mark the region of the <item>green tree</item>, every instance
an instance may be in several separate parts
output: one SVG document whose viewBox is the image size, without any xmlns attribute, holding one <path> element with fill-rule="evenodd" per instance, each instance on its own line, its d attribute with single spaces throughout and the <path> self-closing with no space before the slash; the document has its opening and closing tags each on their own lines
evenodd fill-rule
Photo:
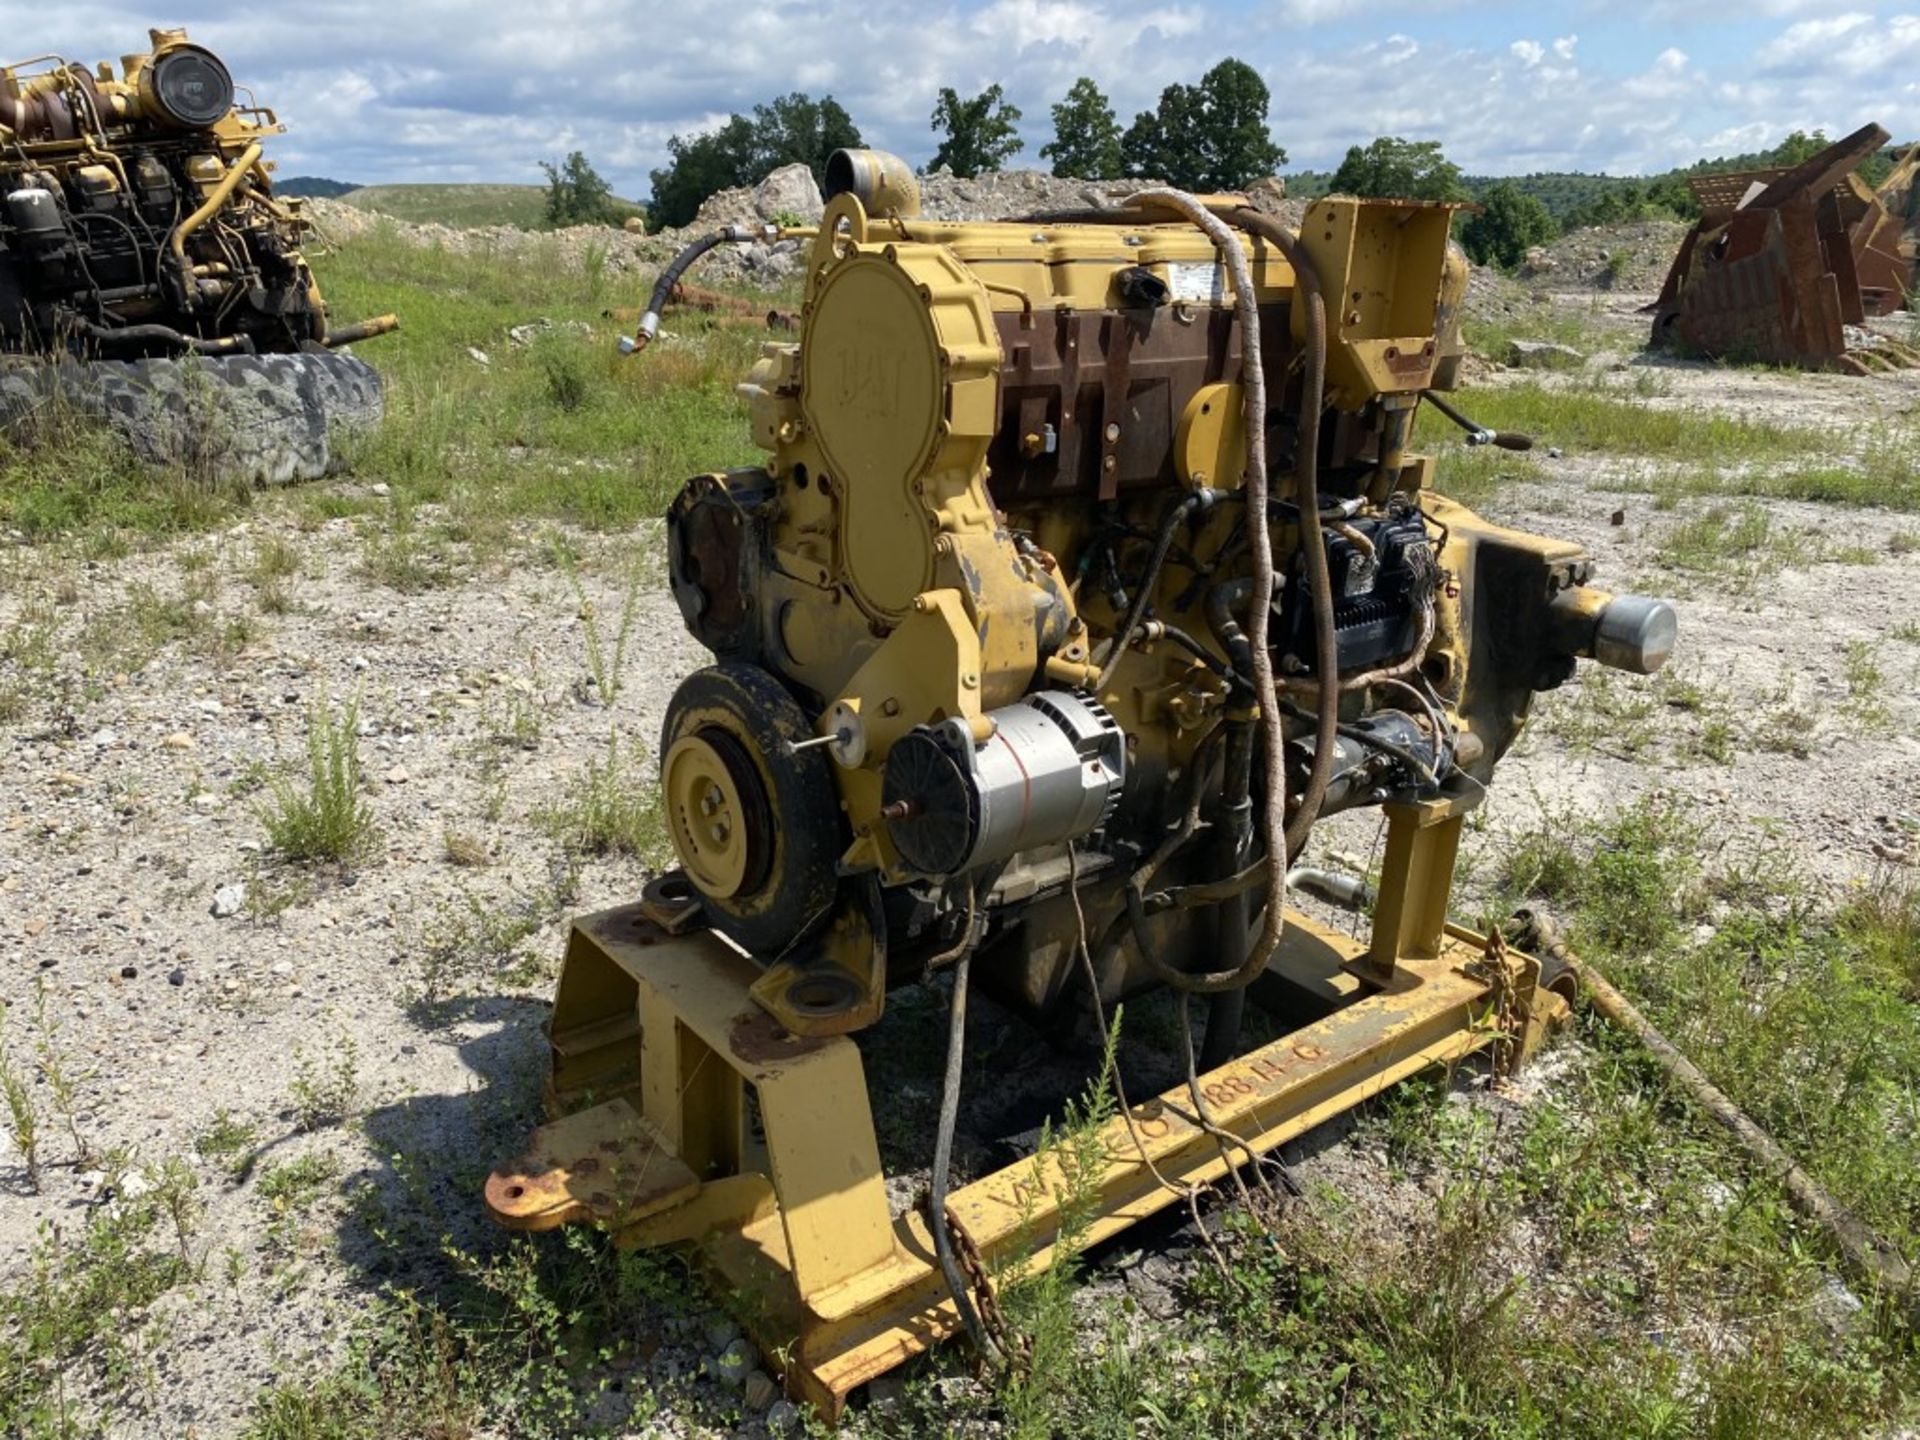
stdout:
<svg viewBox="0 0 1920 1440">
<path fill-rule="evenodd" d="M 1491 264 L 1510 269 L 1518 265 L 1530 248 L 1548 243 L 1557 236 L 1557 228 L 1548 210 L 1537 198 L 1524 192 L 1507 180 L 1494 183 L 1479 197 L 1480 213 L 1468 217 L 1459 237 L 1464 250 L 1476 263 Z"/>
<path fill-rule="evenodd" d="M 1766 155 L 1767 164 L 1784 168 L 1790 168 L 1804 162 L 1828 147 L 1832 142 L 1823 130 L 1817 129 L 1810 134 L 1797 130 L 1793 132 L 1782 142 Z"/>
<path fill-rule="evenodd" d="M 1121 141 L 1125 172 L 1136 177 L 1161 179 L 1184 189 L 1203 191 L 1235 190 L 1275 172 L 1286 160 L 1285 151 L 1273 142 L 1266 125 L 1271 93 L 1254 68 L 1236 59 L 1225 59 L 1208 72 L 1196 86 L 1174 84 L 1163 90 L 1155 111 L 1139 113 Z"/>
<path fill-rule="evenodd" d="M 1330 182 L 1333 193 L 1357 196 L 1441 201 L 1460 198 L 1463 193 L 1459 168 L 1446 160 L 1437 141 L 1411 141 L 1393 136 L 1381 136 L 1364 147 L 1352 146 Z"/>
<path fill-rule="evenodd" d="M 678 227 L 691 223 L 704 199 L 720 190 L 749 182 L 753 157 L 753 123 L 738 113 L 717 130 L 691 136 L 674 135 L 668 142 L 669 166 L 651 172 L 652 198 L 648 209 L 656 227 Z"/>
<path fill-rule="evenodd" d="M 793 92 L 766 105 L 755 106 L 751 146 L 751 168 L 760 172 L 746 183 L 755 183 L 776 168 L 795 163 L 807 164 L 817 184 L 824 183 L 826 162 L 836 149 L 861 147 L 864 142 L 850 115 L 830 94 L 816 101 L 803 92 Z"/>
<path fill-rule="evenodd" d="M 580 151 L 573 151 L 562 163 L 542 162 L 548 185 L 545 214 L 546 224 L 555 228 L 573 225 L 616 224 L 622 213 L 608 182 L 603 179 Z"/>
<path fill-rule="evenodd" d="M 1122 173 L 1121 130 L 1109 100 L 1090 77 L 1082 77 L 1075 82 L 1062 102 L 1050 107 L 1056 137 L 1039 150 L 1042 157 L 1052 160 L 1052 172 L 1055 176 L 1086 179 L 1110 179 L 1119 177 Z"/>
<path fill-rule="evenodd" d="M 817 183 L 823 181 L 827 159 L 835 149 L 860 147 L 864 142 L 850 115 L 830 94 L 816 101 L 804 92 L 794 92 L 769 103 L 755 106 L 751 117 L 736 112 L 719 129 L 690 136 L 675 135 L 668 142 L 670 164 L 652 172 L 651 218 L 657 226 L 676 227 L 691 223 L 704 199 L 723 189 L 756 184 L 777 167 L 795 163 L 807 164 Z"/>
<path fill-rule="evenodd" d="M 963 99 L 951 87 L 942 87 L 932 117 L 931 128 L 946 134 L 928 168 L 936 170 L 944 166 L 958 177 L 969 178 L 984 172 L 996 170 L 1024 146 L 1016 131 L 1022 113 L 1004 99 L 1002 87 L 997 82 L 973 98 Z"/>
<path fill-rule="evenodd" d="M 1163 89 L 1155 110 L 1138 113 L 1121 140 L 1123 167 L 1127 175 L 1145 179 L 1158 179 L 1185 190 L 1209 189 L 1206 179 L 1210 166 L 1200 130 L 1205 102 L 1199 87 L 1176 83 Z"/>
</svg>

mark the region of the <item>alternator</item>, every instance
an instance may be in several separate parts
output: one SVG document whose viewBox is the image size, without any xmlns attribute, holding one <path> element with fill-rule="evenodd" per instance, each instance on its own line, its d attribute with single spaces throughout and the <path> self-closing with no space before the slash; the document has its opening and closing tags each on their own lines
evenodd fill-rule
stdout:
<svg viewBox="0 0 1920 1440">
<path fill-rule="evenodd" d="M 1117 802 L 1125 776 L 1125 740 L 1119 726 L 1102 706 L 1088 698 L 1063 691 L 1045 691 L 988 714 L 994 730 L 987 740 L 976 744 L 967 722 L 958 718 L 916 729 L 891 748 L 884 773 L 884 799 L 891 837 L 908 865 L 926 876 L 962 874 L 1035 847 L 1076 838 L 1099 828 Z"/>
</svg>

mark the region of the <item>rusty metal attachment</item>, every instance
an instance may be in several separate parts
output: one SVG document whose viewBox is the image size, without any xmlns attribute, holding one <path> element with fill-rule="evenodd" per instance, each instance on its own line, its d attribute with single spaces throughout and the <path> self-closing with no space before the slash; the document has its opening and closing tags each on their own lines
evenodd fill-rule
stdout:
<svg viewBox="0 0 1920 1440">
<path fill-rule="evenodd" d="M 1856 172 L 1861 162 L 1888 145 L 1889 132 L 1871 123 L 1791 169 L 1704 175 L 1689 181 L 1703 216 L 1683 242 L 1653 310 L 1652 345 L 1685 353 L 1863 374 L 1920 366 L 1920 351 L 1864 328 L 1868 320 L 1905 307 L 1914 288 L 1919 231 L 1914 214 L 1916 170 L 1920 170 L 1920 144 L 1910 148 L 1879 187 L 1869 186 Z"/>
</svg>

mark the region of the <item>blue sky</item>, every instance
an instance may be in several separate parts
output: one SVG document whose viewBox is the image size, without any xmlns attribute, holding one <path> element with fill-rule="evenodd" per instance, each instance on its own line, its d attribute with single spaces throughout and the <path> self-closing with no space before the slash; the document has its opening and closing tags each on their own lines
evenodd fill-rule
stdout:
<svg viewBox="0 0 1920 1440">
<path fill-rule="evenodd" d="M 318 173 L 355 181 L 538 181 L 537 161 L 583 148 L 622 193 L 641 196 L 671 134 L 717 125 L 728 113 L 793 89 L 835 93 L 873 142 L 924 163 L 936 143 L 927 122 L 939 85 L 972 91 L 998 81 L 1025 113 L 1026 165 L 1050 134 L 1048 108 L 1081 73 L 1097 78 L 1126 121 L 1173 81 L 1190 81 L 1229 53 L 1254 64 L 1273 90 L 1272 130 L 1295 168 L 1336 165 L 1346 146 L 1385 133 L 1439 141 L 1471 173 L 1570 168 L 1636 173 L 1769 144 L 1798 127 L 1841 133 L 1874 118 L 1902 139 L 1920 138 L 1920 0 L 1879 7 L 1840 0 L 1751 0 L 1719 7 L 1696 0 L 1554 0 L 1533 4 L 1377 0 L 781 0 L 713 3 L 609 0 L 504 5 L 468 0 L 327 0 L 306 4 L 176 3 L 166 18 L 217 50 L 291 128 L 274 149 L 283 174 Z M 139 48 L 156 11 L 111 0 L 0 0 L 0 38 L 20 56 L 53 50 L 90 62 Z"/>
</svg>

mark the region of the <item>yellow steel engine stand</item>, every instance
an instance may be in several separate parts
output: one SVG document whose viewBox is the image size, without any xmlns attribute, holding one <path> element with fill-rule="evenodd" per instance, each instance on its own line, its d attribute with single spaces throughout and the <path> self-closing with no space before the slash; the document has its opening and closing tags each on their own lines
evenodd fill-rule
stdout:
<svg viewBox="0 0 1920 1440">
<path fill-rule="evenodd" d="M 525 1153 L 492 1174 L 485 1195 L 494 1217 L 509 1228 L 538 1231 L 577 1221 L 607 1229 L 622 1246 L 696 1246 L 794 1395 L 835 1419 L 853 1390 L 956 1332 L 960 1323 L 921 1213 L 891 1217 L 860 1054 L 851 1038 L 791 1036 L 752 998 L 762 967 L 699 923 L 683 876 L 657 880 L 642 902 L 583 917 L 573 927 L 552 1019 L 551 1122 L 535 1132 Z M 1566 997 L 1541 985 L 1540 962 L 1445 921 L 1445 910 L 1465 805 L 1443 800 L 1393 806 L 1373 941 L 1366 946 L 1293 912 L 1270 971 L 1340 1009 L 1199 1077 L 1213 1123 L 1264 1153 L 1428 1066 L 1491 1049 L 1502 1070 L 1519 1065 L 1567 1010 Z M 1207 1184 L 1227 1173 L 1226 1146 L 1202 1127 L 1183 1084 L 1106 1125 L 1097 1217 L 1074 1241 L 1091 1246 L 1179 1199 L 1152 1172 L 1180 1185 Z M 1044 1152 L 952 1192 L 948 1212 L 984 1262 L 1005 1279 L 1048 1263 L 1067 1186 L 1057 1162 Z"/>
</svg>

